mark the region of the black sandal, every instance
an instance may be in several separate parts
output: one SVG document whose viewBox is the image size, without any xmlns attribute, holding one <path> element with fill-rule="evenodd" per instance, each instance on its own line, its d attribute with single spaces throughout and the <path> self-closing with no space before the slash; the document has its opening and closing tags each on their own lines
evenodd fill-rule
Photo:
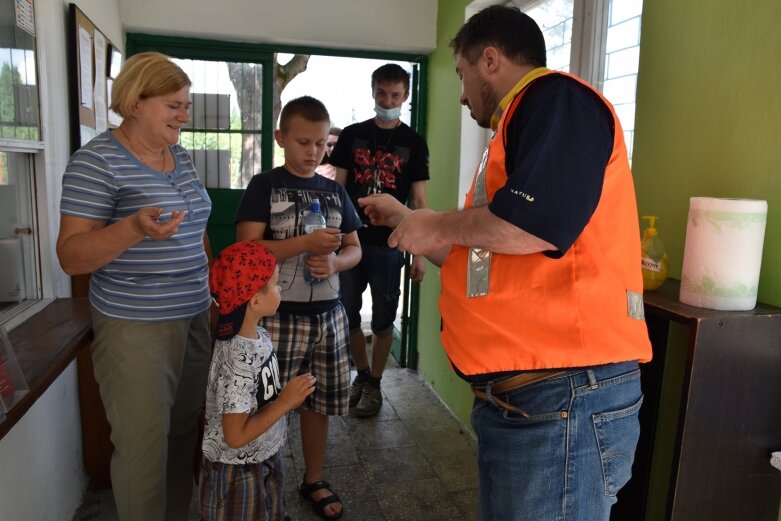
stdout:
<svg viewBox="0 0 781 521">
<path fill-rule="evenodd" d="M 338 495 L 333 490 L 330 484 L 326 480 L 321 480 L 310 484 L 302 483 L 299 490 L 300 494 L 311 503 L 316 514 L 321 518 L 327 520 L 337 520 L 344 514 L 344 505 L 336 516 L 328 516 L 325 511 L 327 505 L 335 503 L 342 503 Z M 322 489 L 328 489 L 332 494 L 316 501 L 312 498 L 311 494 Z"/>
</svg>

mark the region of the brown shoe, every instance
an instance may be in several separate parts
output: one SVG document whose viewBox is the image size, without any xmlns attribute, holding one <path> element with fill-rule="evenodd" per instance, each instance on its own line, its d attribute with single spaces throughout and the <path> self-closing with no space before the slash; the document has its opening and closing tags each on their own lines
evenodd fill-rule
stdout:
<svg viewBox="0 0 781 521">
<path fill-rule="evenodd" d="M 366 380 L 360 376 L 356 376 L 351 385 L 349 391 L 349 407 L 353 408 L 357 406 L 362 396 L 363 391 L 366 384 Z"/>
<path fill-rule="evenodd" d="M 364 418 L 375 416 L 378 412 L 382 404 L 382 397 L 381 390 L 367 383 L 363 384 L 362 394 L 355 408 L 355 414 L 357 417 Z"/>
</svg>

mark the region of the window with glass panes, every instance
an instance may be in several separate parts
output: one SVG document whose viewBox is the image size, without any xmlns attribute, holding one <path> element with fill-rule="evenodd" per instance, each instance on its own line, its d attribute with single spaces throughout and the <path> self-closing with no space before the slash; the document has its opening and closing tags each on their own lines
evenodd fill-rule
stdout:
<svg viewBox="0 0 781 521">
<path fill-rule="evenodd" d="M 187 73 L 192 82 L 191 95 L 190 123 L 181 130 L 181 143 L 190 153 L 202 183 L 208 188 L 240 189 L 245 187 L 253 175 L 261 171 L 263 65 L 259 63 L 241 63 L 226 61 L 213 61 L 173 58 L 175 62 Z"/>
<path fill-rule="evenodd" d="M 0 326 L 41 298 L 41 285 L 35 191 L 35 155 L 42 150 L 37 72 L 36 39 L 33 26 L 15 23 L 14 16 L 0 17 L 0 99 L 0 267 Z M 13 0 L 0 0 L 0 12 L 14 12 Z"/>
<path fill-rule="evenodd" d="M 634 131 L 635 101 L 640 43 L 640 24 L 642 12 L 642 0 L 514 0 L 507 5 L 515 5 L 532 17 L 542 29 L 545 39 L 549 68 L 572 73 L 584 79 L 601 91 L 614 106 L 624 131 L 627 149 L 631 160 Z"/>
</svg>

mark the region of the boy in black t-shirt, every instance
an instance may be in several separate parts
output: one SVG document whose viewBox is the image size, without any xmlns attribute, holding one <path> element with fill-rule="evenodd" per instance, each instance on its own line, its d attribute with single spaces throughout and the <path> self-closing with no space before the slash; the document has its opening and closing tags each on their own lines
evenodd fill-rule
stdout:
<svg viewBox="0 0 781 521">
<path fill-rule="evenodd" d="M 279 128 L 275 133 L 276 142 L 284 149 L 284 166 L 253 176 L 243 196 L 236 215 L 238 241 L 257 241 L 269 248 L 280 262 L 279 279 L 282 301 L 276 314 L 263 320 L 262 325 L 270 334 L 276 350 L 283 385 L 295 375 L 310 372 L 316 377 L 315 392 L 307 397 L 299 412 L 306 470 L 300 491 L 312 504 L 318 515 L 325 519 L 338 519 L 343 513 L 342 503 L 328 482 L 323 480 L 322 471 L 328 426 L 328 416 L 348 414 L 349 378 L 349 338 L 347 317 L 339 298 L 339 272 L 352 268 L 360 260 L 361 250 L 356 231 L 362 223 L 341 184 L 314 173 L 323 158 L 330 122 L 328 112 L 319 100 L 306 96 L 291 101 L 282 109 Z M 304 232 L 303 221 L 314 199 L 318 199 L 328 227 L 308 234 Z M 316 280 L 311 284 L 304 280 L 305 266 Z"/>
<path fill-rule="evenodd" d="M 344 185 L 357 209 L 357 199 L 375 193 L 389 193 L 405 205 L 408 201 L 413 209 L 427 207 L 425 186 L 428 179 L 428 148 L 425 140 L 399 119 L 401 108 L 409 96 L 409 73 L 397 64 L 385 64 L 372 73 L 372 95 L 375 102 L 375 118 L 346 127 L 342 132 L 329 160 L 336 168 L 336 180 Z M 393 338 L 393 329 L 400 293 L 400 275 L 404 254 L 387 246 L 391 228 L 372 225 L 364 215 L 363 226 L 358 233 L 362 249 L 362 260 L 356 267 L 341 274 L 342 297 L 349 319 L 352 357 L 358 373 L 350 388 L 350 406 L 354 408 L 356 416 L 367 417 L 376 415 L 382 403 L 380 383 Z M 362 294 L 368 285 L 371 289 L 372 303 L 372 359 L 369 365 L 365 339 L 361 326 Z M 421 282 L 425 272 L 424 257 L 412 257 L 410 275 L 413 282 Z"/>
</svg>

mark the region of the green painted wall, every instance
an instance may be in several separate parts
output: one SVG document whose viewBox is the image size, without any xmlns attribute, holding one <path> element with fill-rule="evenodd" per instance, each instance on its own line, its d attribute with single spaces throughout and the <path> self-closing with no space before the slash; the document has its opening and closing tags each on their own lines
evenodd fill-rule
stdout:
<svg viewBox="0 0 781 521">
<path fill-rule="evenodd" d="M 644 2 L 633 164 L 639 211 L 663 216 L 657 225 L 668 249 L 671 276 L 680 278 L 684 249 L 689 197 L 700 196 L 766 199 L 769 207 L 760 278 L 758 300 L 781 307 L 781 124 L 781 30 L 781 3 L 777 0 L 757 0 L 747 4 L 725 0 L 655 0 Z M 654 478 L 665 480 L 663 462 L 654 461 Z M 661 519 L 663 512 L 654 512 L 652 503 L 649 507 L 649 519 Z"/>
<path fill-rule="evenodd" d="M 430 55 L 429 82 L 428 126 L 426 136 L 430 149 L 430 171 L 431 179 L 428 184 L 429 204 L 436 210 L 452 210 L 457 206 L 458 188 L 460 125 L 460 83 L 455 73 L 455 65 L 451 49 L 447 45 L 464 21 L 464 8 L 470 0 L 440 0 L 438 7 L 437 36 L 437 49 Z M 464 424 L 469 425 L 472 395 L 467 385 L 454 374 L 442 349 L 439 335 L 441 320 L 438 308 L 438 300 L 440 285 L 438 268 L 429 263 L 420 293 L 418 348 L 419 354 L 418 371 L 432 386 L 442 399 Z"/>
<path fill-rule="evenodd" d="M 655 0 L 644 2 L 633 168 L 641 216 L 649 212 L 663 217 L 657 225 L 668 250 L 671 276 L 680 278 L 690 196 L 700 196 L 766 199 L 769 207 L 759 288 L 759 301 L 781 306 L 781 112 L 781 30 L 781 3 L 777 0 L 757 0 L 747 4 L 726 0 Z"/>
<path fill-rule="evenodd" d="M 679 278 L 682 264 L 689 196 L 704 196 L 767 199 L 769 208 L 758 300 L 781 307 L 781 139 L 781 31 L 777 28 L 781 15 L 781 3 L 777 0 L 757 0 L 748 4 L 725 0 L 652 0 L 644 5 L 633 166 L 640 214 L 653 213 L 662 217 L 657 225 L 669 251 L 671 276 Z M 427 137 L 431 151 L 430 202 L 438 210 L 452 209 L 456 205 L 460 117 L 458 99 L 460 88 L 448 43 L 463 22 L 467 0 L 438 1 L 437 49 L 431 56 Z M 431 267 L 421 289 L 419 344 L 420 356 L 419 370 L 458 417 L 467 425 L 472 401 L 468 388 L 450 371 L 439 340 L 440 315 L 437 310 L 439 279 L 436 268 Z"/>
</svg>

